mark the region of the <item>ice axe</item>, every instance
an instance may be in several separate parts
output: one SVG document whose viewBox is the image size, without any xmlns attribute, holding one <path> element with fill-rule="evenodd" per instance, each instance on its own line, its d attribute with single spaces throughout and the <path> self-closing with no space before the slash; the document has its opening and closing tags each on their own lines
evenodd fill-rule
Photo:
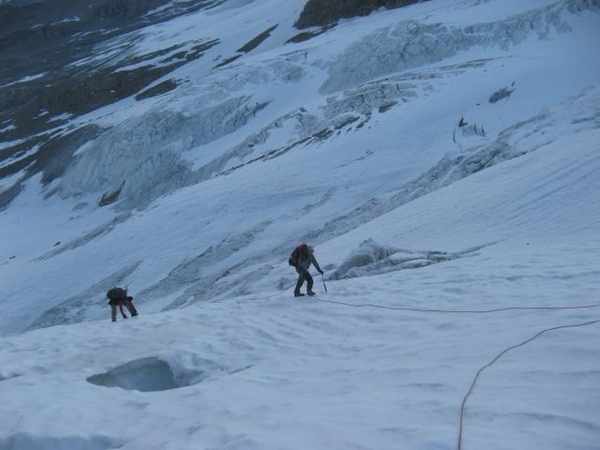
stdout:
<svg viewBox="0 0 600 450">
<path fill-rule="evenodd" d="M 326 293 L 327 293 L 327 289 L 323 273 L 321 273 L 323 284 L 325 292 Z"/>
</svg>

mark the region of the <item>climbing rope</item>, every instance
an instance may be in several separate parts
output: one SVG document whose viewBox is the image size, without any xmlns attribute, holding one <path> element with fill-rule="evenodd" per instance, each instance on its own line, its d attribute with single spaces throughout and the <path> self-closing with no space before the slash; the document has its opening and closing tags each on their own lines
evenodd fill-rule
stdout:
<svg viewBox="0 0 600 450">
<path fill-rule="evenodd" d="M 355 304 L 318 298 L 318 300 L 324 303 L 328 303 L 357 308 L 371 308 L 398 311 L 407 311 L 433 313 L 460 314 L 486 314 L 518 310 L 572 310 L 594 308 L 600 307 L 600 304 L 577 305 L 571 306 L 533 306 L 529 307 L 519 306 L 504 307 L 500 308 L 476 310 L 462 309 L 435 309 L 411 307 L 401 307 L 387 306 L 370 303 Z"/>
<path fill-rule="evenodd" d="M 455 314 L 487 314 L 508 311 L 516 311 L 527 310 L 531 311 L 558 310 L 574 310 L 594 308 L 600 307 L 600 304 L 577 305 L 571 306 L 535 306 L 527 307 L 519 306 L 507 307 L 483 310 L 469 310 L 433 309 L 410 307 L 399 307 L 379 305 L 370 303 L 359 304 L 355 304 L 318 298 L 320 302 L 358 308 L 372 308 L 396 311 L 406 311 L 432 313 Z M 493 365 L 503 356 L 507 353 L 513 350 L 526 345 L 544 334 L 554 331 L 563 329 L 588 326 L 595 324 L 600 323 L 600 319 L 582 323 L 558 326 L 542 330 L 530 338 L 520 343 L 507 348 L 500 353 L 487 364 L 478 370 L 461 404 L 459 425 L 458 450 L 462 450 L 463 443 L 464 423 L 466 404 L 474 389 L 481 375 L 485 370 Z"/>
<path fill-rule="evenodd" d="M 464 426 L 464 418 L 467 401 L 473 392 L 478 381 L 481 375 L 485 370 L 493 365 L 507 353 L 513 350 L 526 345 L 544 334 L 558 330 L 588 326 L 600 323 L 600 319 L 582 323 L 581 323 L 558 326 L 542 330 L 530 338 L 520 343 L 507 348 L 501 352 L 493 359 L 488 363 L 479 369 L 476 374 L 467 393 L 463 399 L 461 406 L 459 426 L 458 445 L 457 449 L 462 450 Z"/>
<path fill-rule="evenodd" d="M 429 313 L 452 314 L 489 314 L 510 311 L 543 311 L 566 310 L 575 310 L 595 308 L 600 307 L 598 303 L 583 305 L 561 306 L 513 306 L 498 308 L 477 310 L 469 309 L 436 309 L 399 306 L 388 306 L 371 303 L 364 303 L 356 304 L 345 302 L 324 299 L 319 297 L 315 297 L 319 302 L 348 307 L 359 308 L 371 308 L 396 311 L 405 311 Z M 589 326 L 600 323 L 600 319 L 587 322 L 574 324 L 563 325 L 545 329 L 539 332 L 532 337 L 518 344 L 509 347 L 502 351 L 488 363 L 478 370 L 468 390 L 461 403 L 459 425 L 457 450 L 462 450 L 463 446 L 464 422 L 466 404 L 473 392 L 479 379 L 484 371 L 492 366 L 507 353 L 513 350 L 524 346 L 547 333 L 563 329 Z M 271 295 L 256 297 L 256 299 L 273 297 L 282 294 L 284 290 Z"/>
</svg>

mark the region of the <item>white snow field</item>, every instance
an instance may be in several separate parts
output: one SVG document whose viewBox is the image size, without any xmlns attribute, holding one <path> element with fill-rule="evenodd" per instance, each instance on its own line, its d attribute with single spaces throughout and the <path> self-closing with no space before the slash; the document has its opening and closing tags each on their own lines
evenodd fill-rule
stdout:
<svg viewBox="0 0 600 450">
<path fill-rule="evenodd" d="M 600 4 L 593 0 L 435 0 L 340 22 L 336 27 L 305 42 L 287 43 L 304 2 L 299 0 L 228 1 L 220 6 L 130 35 L 138 53 L 219 37 L 220 44 L 174 73 L 182 84 L 169 94 L 140 101 L 129 99 L 72 121 L 72 128 L 96 123 L 107 130 L 80 148 L 63 177 L 46 186 L 34 178 L 0 215 L 0 291 L 0 450 L 216 449 L 231 450 L 599 450 L 600 438 Z M 299 242 L 312 244 L 325 277 L 313 270 L 317 297 L 292 297 L 296 274 L 286 258 Z M 105 292 L 114 285 L 127 286 L 141 315 L 111 324 Z M 254 36 L 278 24 L 266 42 L 231 63 L 215 68 Z M 99 51 L 89 60 L 118 57 L 121 41 Z M 99 199 L 120 190 L 119 201 L 100 208 Z"/>
</svg>

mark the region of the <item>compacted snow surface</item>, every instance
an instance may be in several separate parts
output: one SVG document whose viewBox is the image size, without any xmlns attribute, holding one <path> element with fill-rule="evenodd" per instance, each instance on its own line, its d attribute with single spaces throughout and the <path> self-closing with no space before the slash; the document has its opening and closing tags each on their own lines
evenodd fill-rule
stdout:
<svg viewBox="0 0 600 450">
<path fill-rule="evenodd" d="M 129 99 L 72 121 L 74 127 L 97 123 L 108 131 L 80 148 L 64 176 L 46 187 L 35 178 L 1 214 L 0 289 L 0 450 L 211 449 L 267 450 L 600 449 L 600 51 L 600 6 L 596 1 L 438 0 L 340 22 L 336 27 L 305 42 L 286 44 L 304 1 L 229 1 L 220 6 L 148 29 L 135 38 L 139 53 L 218 36 L 221 44 L 175 73 L 182 84 L 169 94 L 139 102 Z M 287 264 L 288 253 L 303 240 L 313 245 L 325 277 L 314 271 L 316 297 L 292 297 L 296 274 Z M 127 286 L 141 315 L 112 323 L 104 292 L 114 285 Z M 262 45 L 231 63 L 215 67 L 253 37 L 278 24 Z M 101 196 L 122 189 L 118 202 L 100 208 Z"/>
</svg>

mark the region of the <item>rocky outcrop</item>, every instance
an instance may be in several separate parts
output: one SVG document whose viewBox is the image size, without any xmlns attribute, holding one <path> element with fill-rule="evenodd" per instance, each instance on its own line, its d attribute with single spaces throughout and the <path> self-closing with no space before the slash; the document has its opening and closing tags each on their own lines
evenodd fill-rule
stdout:
<svg viewBox="0 0 600 450">
<path fill-rule="evenodd" d="M 295 26 L 301 29 L 316 26 L 325 26 L 334 23 L 343 18 L 347 18 L 368 15 L 373 11 L 382 7 L 391 9 L 418 3 L 424 0 L 308 0 Z"/>
<path fill-rule="evenodd" d="M 96 109 L 142 91 L 154 81 L 191 60 L 201 57 L 204 51 L 218 41 L 199 42 L 190 50 L 166 49 L 163 61 L 157 53 L 133 59 L 94 65 L 80 65 L 94 48 L 120 35 L 169 18 L 214 4 L 214 0 L 195 2 L 191 5 L 180 3 L 174 4 L 167 0 L 49 0 L 23 5 L 18 2 L 0 5 L 0 86 L 11 86 L 0 91 L 0 140 L 13 140 L 22 139 L 60 125 L 62 120 Z M 161 67 L 153 67 L 151 63 L 143 64 L 144 58 L 149 61 L 157 60 Z M 122 69 L 130 65 L 138 65 L 135 69 Z"/>
<path fill-rule="evenodd" d="M 0 211 L 20 192 L 22 179 L 41 172 L 44 184 L 60 175 L 79 145 L 98 131 L 73 132 L 73 136 L 81 135 L 82 139 L 73 140 L 70 132 L 59 131 L 70 119 L 133 95 L 145 98 L 166 92 L 176 87 L 177 80 L 168 80 L 153 86 L 153 82 L 188 62 L 202 57 L 205 51 L 218 43 L 218 39 L 209 39 L 190 42 L 142 55 L 126 56 L 130 42 L 115 43 L 115 38 L 153 23 L 164 21 L 176 16 L 213 5 L 219 0 L 174 3 L 169 0 L 41 0 L 33 3 L 21 2 L 0 3 L 0 109 L 0 143 L 6 143 L 0 156 L 0 178 L 21 174 L 0 192 Z M 86 59 L 95 49 L 112 39 L 111 51 L 120 51 L 121 57 L 87 63 Z"/>
</svg>

